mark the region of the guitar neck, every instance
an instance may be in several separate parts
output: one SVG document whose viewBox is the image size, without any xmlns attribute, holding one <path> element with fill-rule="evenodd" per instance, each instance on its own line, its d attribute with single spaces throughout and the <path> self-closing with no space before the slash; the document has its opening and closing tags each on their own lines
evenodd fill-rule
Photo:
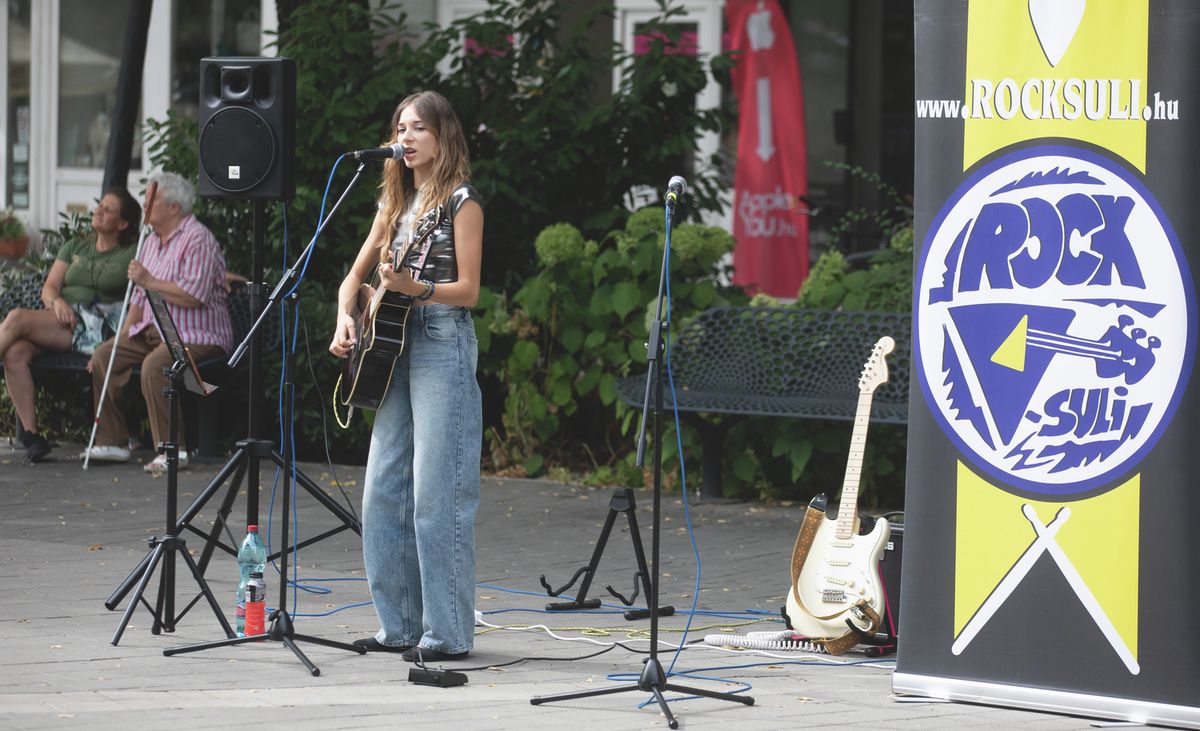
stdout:
<svg viewBox="0 0 1200 731">
<path fill-rule="evenodd" d="M 873 392 L 860 392 L 856 412 L 838 513 L 836 535 L 839 540 L 846 540 L 855 536 L 857 524 L 857 499 L 864 453 L 873 397 Z"/>
</svg>

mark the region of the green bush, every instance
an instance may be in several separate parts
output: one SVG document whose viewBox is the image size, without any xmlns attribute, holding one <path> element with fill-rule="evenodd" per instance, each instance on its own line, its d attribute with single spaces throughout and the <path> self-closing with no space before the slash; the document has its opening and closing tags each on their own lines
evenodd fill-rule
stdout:
<svg viewBox="0 0 1200 731">
<path fill-rule="evenodd" d="M 596 241 L 587 240 L 578 228 L 565 222 L 549 226 L 536 238 L 534 247 L 542 269 L 526 281 L 509 303 L 490 297 L 477 324 L 487 345 L 485 358 L 501 363 L 500 377 L 505 393 L 502 429 L 488 433 L 492 468 L 536 475 L 551 466 L 589 466 L 589 481 L 642 484 L 642 476 L 630 459 L 631 424 L 637 412 L 619 403 L 615 388 L 617 378 L 645 369 L 645 350 L 665 241 L 665 223 L 661 208 L 646 208 L 630 216 L 625 226 Z M 673 320 L 677 322 L 711 306 L 746 301 L 740 290 L 719 285 L 720 258 L 732 248 L 732 237 L 719 229 L 684 222 L 673 229 L 671 269 Z"/>
</svg>

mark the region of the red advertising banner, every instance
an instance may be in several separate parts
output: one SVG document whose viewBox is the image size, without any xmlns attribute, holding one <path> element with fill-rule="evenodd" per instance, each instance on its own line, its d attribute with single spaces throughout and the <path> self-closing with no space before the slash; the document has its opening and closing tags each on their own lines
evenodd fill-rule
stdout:
<svg viewBox="0 0 1200 731">
<path fill-rule="evenodd" d="M 776 0 L 729 0 L 725 6 L 732 50 L 739 53 L 733 73 L 734 92 L 738 98 L 740 123 L 734 196 L 733 231 L 736 242 L 734 254 L 734 283 L 775 296 L 794 298 L 808 271 L 808 223 L 802 196 L 807 195 L 807 151 L 801 81 L 797 59 L 789 27 Z"/>
</svg>

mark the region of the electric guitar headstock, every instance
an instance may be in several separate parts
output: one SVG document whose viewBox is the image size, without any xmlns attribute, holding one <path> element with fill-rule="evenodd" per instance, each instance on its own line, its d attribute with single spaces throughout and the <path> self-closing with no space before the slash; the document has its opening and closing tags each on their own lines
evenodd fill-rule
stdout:
<svg viewBox="0 0 1200 731">
<path fill-rule="evenodd" d="M 895 341 L 889 336 L 883 336 L 876 342 L 860 376 L 859 383 L 860 393 L 872 393 L 878 386 L 887 382 L 889 377 L 886 356 L 895 349 Z"/>
</svg>

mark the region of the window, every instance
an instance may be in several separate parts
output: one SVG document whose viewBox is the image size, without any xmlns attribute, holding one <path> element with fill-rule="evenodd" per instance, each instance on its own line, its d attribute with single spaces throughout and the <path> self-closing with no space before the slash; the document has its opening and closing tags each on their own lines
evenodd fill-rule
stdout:
<svg viewBox="0 0 1200 731">
<path fill-rule="evenodd" d="M 112 0 L 99 4 L 91 0 L 61 0 L 60 11 L 58 107 L 58 163 L 60 167 L 103 168 L 110 131 L 130 4 L 130 0 Z M 132 167 L 140 167 L 140 145 L 135 142 Z"/>
<path fill-rule="evenodd" d="M 213 56 L 257 56 L 260 52 L 261 19 L 260 14 L 261 0 L 188 0 L 175 2 L 173 30 L 170 109 L 182 116 L 198 119 L 199 88 L 199 66 L 201 58 Z"/>
<path fill-rule="evenodd" d="M 5 186 L 5 199 L 12 208 L 27 209 L 29 205 L 30 115 L 30 65 L 31 53 L 30 10 L 31 0 L 8 0 L 7 69 L 7 105 L 5 116 L 7 166 Z"/>
</svg>

